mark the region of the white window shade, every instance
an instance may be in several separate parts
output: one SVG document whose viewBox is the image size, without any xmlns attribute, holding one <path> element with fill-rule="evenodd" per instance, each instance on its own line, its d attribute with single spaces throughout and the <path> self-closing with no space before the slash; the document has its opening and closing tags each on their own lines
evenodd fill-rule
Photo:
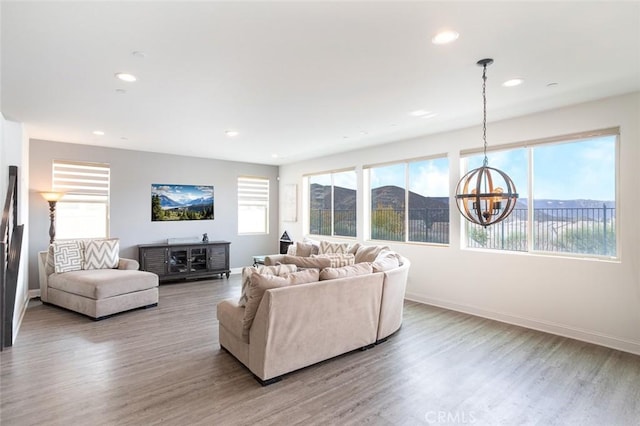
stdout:
<svg viewBox="0 0 640 426">
<path fill-rule="evenodd" d="M 269 180 L 265 178 L 247 177 L 238 177 L 238 234 L 268 233 L 269 205 Z"/>
<path fill-rule="evenodd" d="M 56 214 L 56 239 L 79 238 L 101 238 L 109 236 L 109 205 L 110 183 L 110 168 L 108 164 L 73 162 L 54 160 L 53 165 L 52 190 L 65 193 L 64 197 L 57 203 Z"/>
</svg>

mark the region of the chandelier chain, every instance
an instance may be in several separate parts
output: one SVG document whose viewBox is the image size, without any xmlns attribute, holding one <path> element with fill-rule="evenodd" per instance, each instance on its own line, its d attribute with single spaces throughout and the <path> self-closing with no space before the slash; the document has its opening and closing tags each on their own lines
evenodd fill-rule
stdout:
<svg viewBox="0 0 640 426">
<path fill-rule="evenodd" d="M 487 149 L 487 139 L 486 135 L 487 123 L 487 110 L 486 87 L 486 79 L 487 81 L 486 72 L 487 66 L 486 62 L 483 66 L 483 73 L 482 77 L 483 81 L 482 89 L 483 105 L 483 135 L 484 151 L 484 155 L 483 166 L 488 166 Z"/>
</svg>

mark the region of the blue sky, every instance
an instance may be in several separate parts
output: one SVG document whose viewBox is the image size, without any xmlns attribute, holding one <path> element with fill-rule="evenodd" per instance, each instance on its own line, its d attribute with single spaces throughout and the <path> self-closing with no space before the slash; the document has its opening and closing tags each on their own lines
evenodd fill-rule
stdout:
<svg viewBox="0 0 640 426">
<path fill-rule="evenodd" d="M 416 193 L 426 196 L 439 197 L 449 197 L 449 167 L 447 158 L 432 159 L 412 162 L 408 164 L 409 178 L 409 190 Z M 373 188 L 381 186 L 392 185 L 402 187 L 406 187 L 406 170 L 404 164 L 395 164 L 393 165 L 375 168 L 370 169 L 370 181 Z"/>
<path fill-rule="evenodd" d="M 576 142 L 540 145 L 533 147 L 533 198 L 538 199 L 550 199 L 561 200 L 584 199 L 611 201 L 615 200 L 615 136 L 608 136 Z M 506 151 L 488 153 L 489 166 L 505 171 L 512 179 L 521 198 L 527 197 L 527 177 L 528 149 L 523 148 Z M 482 153 L 469 159 L 469 169 L 481 166 L 483 157 Z"/>
<path fill-rule="evenodd" d="M 202 198 L 213 197 L 213 186 L 182 185 L 152 184 L 152 195 L 165 195 L 176 201 L 183 202 L 187 202 L 195 199 Z"/>
<path fill-rule="evenodd" d="M 561 200 L 584 199 L 607 201 L 615 201 L 616 155 L 616 136 L 607 136 L 564 143 L 537 145 L 531 149 L 533 164 L 534 198 Z M 409 182 L 409 190 L 424 196 L 445 197 L 450 195 L 448 158 L 445 157 L 411 162 L 408 164 Z M 506 151 L 496 151 L 488 153 L 489 166 L 504 171 L 513 180 L 520 198 L 529 198 L 528 189 L 528 180 L 529 148 L 517 148 Z M 371 188 L 389 185 L 406 187 L 407 171 L 404 162 L 369 169 Z M 352 189 L 356 189 L 357 181 L 355 171 L 333 173 L 333 185 Z M 468 162 L 467 171 L 481 166 L 483 161 L 483 153 L 466 158 Z M 331 185 L 331 174 L 310 176 L 310 182 L 325 185 Z M 495 186 L 504 186 L 499 183 Z"/>
</svg>

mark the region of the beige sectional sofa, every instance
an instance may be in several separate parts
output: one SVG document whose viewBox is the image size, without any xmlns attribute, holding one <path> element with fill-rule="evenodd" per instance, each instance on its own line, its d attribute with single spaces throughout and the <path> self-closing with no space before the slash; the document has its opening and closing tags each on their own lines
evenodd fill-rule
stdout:
<svg viewBox="0 0 640 426">
<path fill-rule="evenodd" d="M 267 288 L 257 306 L 254 318 L 248 329 L 245 314 L 246 306 L 241 306 L 242 301 L 226 300 L 217 305 L 220 345 L 247 367 L 263 385 L 279 380 L 282 375 L 356 349 L 367 348 L 383 341 L 400 328 L 402 321 L 403 303 L 410 262 L 405 258 L 389 251 L 384 247 L 376 246 L 374 251 L 396 259 L 390 263 L 370 258 L 349 266 L 323 267 L 317 275 L 324 280 Z M 275 264 L 287 259 L 291 261 L 297 259 L 275 256 L 264 262 Z M 255 270 L 251 274 L 251 281 L 270 280 Z M 284 273 L 283 277 L 298 275 L 305 272 Z M 357 275 L 343 276 L 351 274 L 354 269 L 361 271 Z M 362 274 L 367 267 L 370 272 Z"/>
</svg>

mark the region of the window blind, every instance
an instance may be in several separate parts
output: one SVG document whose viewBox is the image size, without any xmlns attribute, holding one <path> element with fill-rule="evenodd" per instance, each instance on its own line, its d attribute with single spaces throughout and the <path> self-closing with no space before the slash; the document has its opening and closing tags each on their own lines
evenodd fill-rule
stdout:
<svg viewBox="0 0 640 426">
<path fill-rule="evenodd" d="M 254 206 L 267 207 L 269 202 L 269 180 L 264 178 L 238 177 L 238 202 L 239 206 Z"/>
<path fill-rule="evenodd" d="M 84 201 L 107 202 L 109 198 L 110 186 L 110 166 L 106 164 L 62 161 L 54 160 L 53 165 L 52 187 L 55 192 L 65 192 L 64 201 Z"/>
</svg>

